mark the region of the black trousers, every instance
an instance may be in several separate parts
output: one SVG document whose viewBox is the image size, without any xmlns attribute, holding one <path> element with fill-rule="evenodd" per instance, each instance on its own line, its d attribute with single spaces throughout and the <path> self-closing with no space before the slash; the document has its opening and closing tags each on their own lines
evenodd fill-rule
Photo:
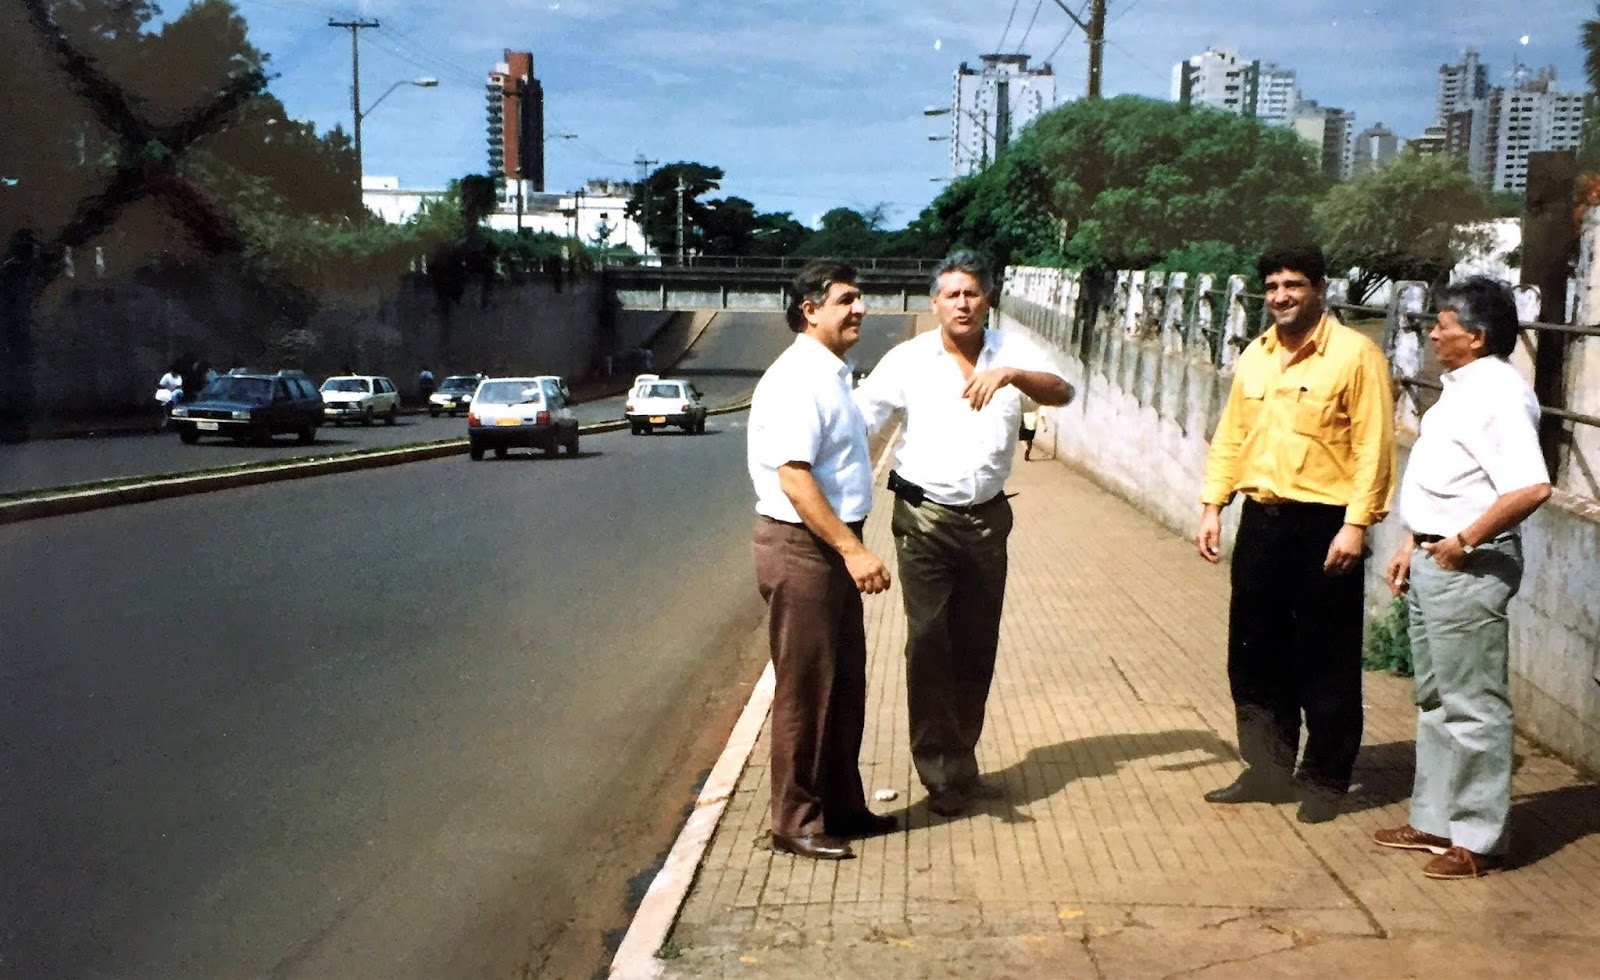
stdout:
<svg viewBox="0 0 1600 980">
<path fill-rule="evenodd" d="M 1235 706 L 1240 752 L 1246 764 L 1263 775 L 1288 779 L 1294 772 L 1303 714 L 1306 732 L 1305 752 L 1300 764 L 1300 778 L 1314 788 L 1343 794 L 1348 788 L 1363 729 L 1361 658 L 1365 558 L 1346 574 L 1332 578 L 1322 571 L 1328 548 L 1343 523 L 1344 507 L 1301 503 L 1268 505 L 1245 501 L 1232 563 L 1228 676 Z"/>
</svg>

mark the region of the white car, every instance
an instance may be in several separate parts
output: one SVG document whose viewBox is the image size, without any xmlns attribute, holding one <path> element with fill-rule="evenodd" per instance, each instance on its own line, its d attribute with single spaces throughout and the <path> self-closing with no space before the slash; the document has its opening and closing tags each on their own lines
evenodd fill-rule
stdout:
<svg viewBox="0 0 1600 980">
<path fill-rule="evenodd" d="M 549 457 L 563 447 L 571 456 L 579 452 L 579 423 L 564 394 L 558 377 L 530 377 L 489 378 L 481 382 L 473 396 L 467 418 L 471 460 L 481 460 L 489 449 L 499 458 L 504 458 L 512 447 L 539 448 Z"/>
<path fill-rule="evenodd" d="M 707 411 L 700 393 L 691 382 L 681 379 L 665 379 L 641 374 L 625 402 L 625 414 L 634 435 L 649 434 L 657 426 L 676 426 L 691 434 L 704 433 Z"/>
<path fill-rule="evenodd" d="M 324 381 L 320 390 L 324 405 L 324 418 L 338 426 L 348 421 L 371 425 L 375 419 L 381 417 L 390 425 L 395 424 L 398 417 L 400 397 L 398 390 L 390 379 L 380 376 L 347 375 L 331 377 Z"/>
</svg>

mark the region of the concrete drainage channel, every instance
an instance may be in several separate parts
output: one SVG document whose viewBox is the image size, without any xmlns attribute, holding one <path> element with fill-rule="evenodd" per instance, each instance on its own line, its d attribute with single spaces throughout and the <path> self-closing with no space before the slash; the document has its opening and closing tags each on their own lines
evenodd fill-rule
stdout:
<svg viewBox="0 0 1600 980">
<path fill-rule="evenodd" d="M 467 439 L 456 439 L 407 447 L 364 451 L 310 459 L 181 474 L 165 474 L 119 479 L 103 483 L 45 490 L 17 499 L 0 502 L 0 525 L 228 489 L 397 465 L 467 453 Z M 623 419 L 580 426 L 580 435 L 601 434 L 626 429 L 629 423 Z M 746 400 L 707 411 L 710 417 L 745 411 L 750 403 Z"/>
</svg>

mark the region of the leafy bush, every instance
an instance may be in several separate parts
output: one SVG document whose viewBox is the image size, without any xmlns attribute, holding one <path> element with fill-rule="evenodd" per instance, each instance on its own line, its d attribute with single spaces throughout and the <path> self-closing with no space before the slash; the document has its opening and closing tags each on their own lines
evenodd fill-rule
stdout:
<svg viewBox="0 0 1600 980">
<path fill-rule="evenodd" d="M 1370 671 L 1384 671 L 1408 677 L 1413 675 L 1413 664 L 1408 632 L 1407 602 L 1403 596 L 1394 598 L 1383 615 L 1369 619 L 1365 633 L 1363 649 L 1363 668 Z"/>
</svg>

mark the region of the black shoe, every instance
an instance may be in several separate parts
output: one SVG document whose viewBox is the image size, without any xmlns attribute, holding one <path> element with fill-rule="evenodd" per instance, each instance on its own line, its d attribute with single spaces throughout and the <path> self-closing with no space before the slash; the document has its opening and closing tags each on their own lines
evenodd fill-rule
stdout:
<svg viewBox="0 0 1600 980">
<path fill-rule="evenodd" d="M 969 798 L 991 800 L 1004 798 L 1006 794 L 1003 786 L 997 783 L 987 782 L 981 779 L 974 779 L 971 783 L 961 784 L 960 791 Z"/>
<path fill-rule="evenodd" d="M 1294 798 L 1293 782 L 1286 778 L 1275 778 L 1261 775 L 1247 768 L 1233 783 L 1203 794 L 1207 802 L 1222 804 L 1236 804 L 1254 802 L 1277 803 L 1293 802 Z"/>
<path fill-rule="evenodd" d="M 1330 821 L 1336 817 L 1340 811 L 1342 795 L 1328 792 L 1311 792 L 1301 801 L 1297 814 L 1297 821 L 1303 824 L 1315 824 Z"/>
<path fill-rule="evenodd" d="M 870 837 L 891 833 L 899 828 L 899 821 L 895 816 L 887 814 L 876 814 L 869 811 L 864 811 L 836 820 L 827 820 L 827 828 L 830 835 L 842 837 Z"/>
<path fill-rule="evenodd" d="M 790 837 L 773 833 L 772 838 L 772 850 L 818 860 L 843 860 L 855 856 L 847 843 L 827 834 L 818 834 Z"/>
<path fill-rule="evenodd" d="M 948 788 L 930 790 L 928 801 L 929 809 L 937 815 L 947 818 L 953 818 L 961 815 L 966 812 L 968 805 L 967 797 L 959 790 Z"/>
</svg>

